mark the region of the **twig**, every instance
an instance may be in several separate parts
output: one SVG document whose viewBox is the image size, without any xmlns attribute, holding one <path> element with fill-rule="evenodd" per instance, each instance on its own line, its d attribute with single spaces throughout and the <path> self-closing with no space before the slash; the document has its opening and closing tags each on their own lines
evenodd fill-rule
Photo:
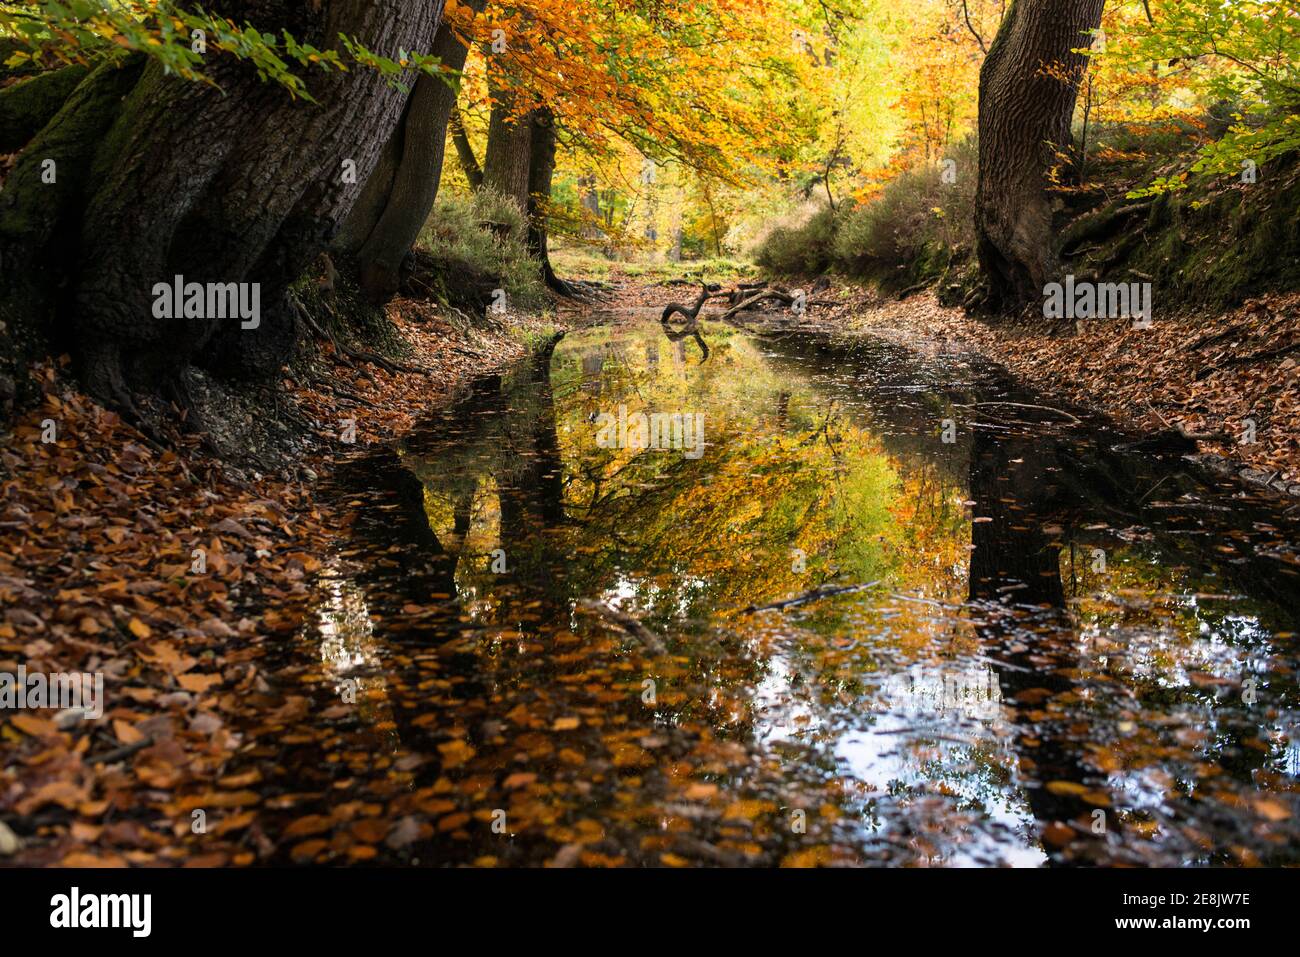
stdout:
<svg viewBox="0 0 1300 957">
<path fill-rule="evenodd" d="M 136 752 L 152 745 L 154 741 L 153 736 L 147 736 L 141 740 L 86 759 L 85 764 L 112 763 L 127 757 Z"/>
<path fill-rule="evenodd" d="M 954 404 L 958 408 L 972 408 L 988 406 L 1006 406 L 1036 409 L 1055 413 L 1066 417 L 1077 423 L 1082 423 L 1081 419 L 1066 411 L 1042 405 L 1009 401 L 997 400 L 995 401 L 986 401 L 967 404 Z"/>
<path fill-rule="evenodd" d="M 986 44 L 983 38 L 972 24 L 966 0 L 962 0 L 962 11 L 965 21 L 967 27 L 978 43 L 982 54 L 986 56 L 988 52 Z"/>
</svg>

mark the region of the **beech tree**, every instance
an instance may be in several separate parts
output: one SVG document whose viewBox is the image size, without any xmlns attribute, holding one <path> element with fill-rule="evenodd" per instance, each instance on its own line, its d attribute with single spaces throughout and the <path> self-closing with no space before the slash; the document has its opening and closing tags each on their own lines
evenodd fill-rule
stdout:
<svg viewBox="0 0 1300 957">
<path fill-rule="evenodd" d="M 1002 22 L 980 71 L 978 112 L 979 174 L 976 203 L 978 253 L 994 305 L 1013 305 L 1035 299 L 1058 272 L 1058 250 L 1047 187 L 1049 172 L 1058 152 L 1068 150 L 1079 81 L 1087 67 L 1086 49 L 1101 21 L 1104 0 L 1015 0 Z"/>
<path fill-rule="evenodd" d="M 198 366 L 233 375 L 272 375 L 291 352 L 301 329 L 288 290 L 338 233 L 402 114 L 416 56 L 430 49 L 443 5 L 429 0 L 319 0 L 304 5 L 255 0 L 216 0 L 202 14 L 99 8 L 95 18 L 69 17 L 63 34 L 112 41 L 80 58 L 85 76 L 66 75 L 67 96 L 44 98 L 44 109 L 28 114 L 29 137 L 0 194 L 0 321 L 4 322 L 5 388 L 20 389 L 24 362 L 45 344 L 71 354 L 83 382 L 92 396 L 139 419 L 133 391 L 160 391 L 190 409 L 190 373 Z M 215 318 L 160 319 L 152 307 L 152 287 L 177 275 L 198 283 L 259 283 L 262 314 L 255 328 Z M 209 42 L 187 28 L 196 23 L 209 26 Z M 300 76 L 288 69 L 290 60 L 305 67 Z M 3 91 L 9 96 L 34 78 Z"/>
<path fill-rule="evenodd" d="M 430 53 L 439 59 L 442 75 L 420 74 L 408 99 L 401 117 L 346 224 L 339 248 L 355 257 L 361 288 L 372 301 L 384 302 L 399 289 L 401 263 L 414 244 L 434 204 L 441 178 L 448 127 L 454 115 L 459 88 L 459 72 L 464 68 L 469 44 L 449 18 L 439 24 Z M 486 0 L 464 0 L 467 22 L 486 6 Z"/>
</svg>

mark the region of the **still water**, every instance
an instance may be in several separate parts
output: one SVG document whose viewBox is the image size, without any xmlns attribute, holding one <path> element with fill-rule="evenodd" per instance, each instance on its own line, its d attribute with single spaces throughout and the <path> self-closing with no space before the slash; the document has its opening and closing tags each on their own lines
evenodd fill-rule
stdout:
<svg viewBox="0 0 1300 957">
<path fill-rule="evenodd" d="M 1300 861 L 1300 711 L 1296 683 L 1300 571 L 1295 504 L 1208 476 L 1180 456 L 1145 453 L 1104 423 L 1018 389 L 997 367 L 932 344 L 704 327 L 707 360 L 695 339 L 669 340 L 657 323 L 613 318 L 547 346 L 508 374 L 484 380 L 394 448 L 359 459 L 340 473 L 336 493 L 359 510 L 350 546 L 328 560 L 314 617 L 280 667 L 280 680 L 304 687 L 311 733 L 287 734 L 278 785 L 329 810 L 349 802 L 388 823 L 379 860 L 427 865 L 845 865 L 1274 864 Z"/>
</svg>

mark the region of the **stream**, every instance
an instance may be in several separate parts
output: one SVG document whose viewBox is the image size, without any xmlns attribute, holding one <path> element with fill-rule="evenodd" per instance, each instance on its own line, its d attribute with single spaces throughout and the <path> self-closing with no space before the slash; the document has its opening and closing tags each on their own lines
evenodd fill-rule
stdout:
<svg viewBox="0 0 1300 957">
<path fill-rule="evenodd" d="M 657 322 L 614 313 L 543 348 L 504 375 L 485 378 L 391 449 L 367 454 L 339 470 L 332 493 L 359 511 L 348 546 L 325 560 L 317 609 L 277 666 L 278 680 L 301 687 L 312 706 L 287 718 L 273 789 L 332 808 L 376 809 L 391 826 L 380 861 L 423 865 L 826 866 L 1273 865 L 1300 862 L 1299 510 L 1292 501 L 1209 474 L 1176 453 L 1152 454 L 1106 422 L 1018 387 L 999 367 L 937 344 L 703 324 L 707 361 L 694 338 L 668 338 Z"/>
</svg>

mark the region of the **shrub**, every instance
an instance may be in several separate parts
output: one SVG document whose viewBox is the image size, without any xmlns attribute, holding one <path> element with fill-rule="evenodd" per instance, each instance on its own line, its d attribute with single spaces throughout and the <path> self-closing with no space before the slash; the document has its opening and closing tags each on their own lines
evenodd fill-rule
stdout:
<svg viewBox="0 0 1300 957">
<path fill-rule="evenodd" d="M 925 165 L 908 170 L 890 182 L 874 202 L 844 211 L 835 239 L 832 258 L 839 268 L 852 275 L 874 278 L 888 285 L 903 286 L 941 277 L 950 265 L 974 248 L 974 208 L 978 157 L 974 141 L 967 139 L 950 149 L 945 159 L 953 164 L 946 169 L 952 174 L 946 178 L 943 164 Z"/>
<path fill-rule="evenodd" d="M 858 206 L 842 205 L 836 212 L 822 208 L 798 227 L 774 229 L 759 248 L 756 258 L 759 265 L 776 273 L 805 275 L 835 269 L 854 278 L 873 279 L 894 290 L 942 276 L 952 264 L 967 257 L 974 246 L 974 200 L 977 176 L 977 152 L 974 140 L 966 140 L 952 147 L 946 158 L 953 161 L 954 182 L 945 182 L 941 164 L 926 165 L 904 172 L 890 182 L 875 200 Z"/>
<path fill-rule="evenodd" d="M 755 258 L 760 267 L 778 274 L 789 275 L 804 275 L 824 272 L 831 266 L 832 244 L 836 228 L 836 214 L 826 206 L 815 212 L 802 224 L 791 227 L 775 227 L 760 245 Z"/>
<path fill-rule="evenodd" d="M 540 307 L 546 298 L 539 265 L 528 251 L 525 214 L 514 201 L 485 187 L 472 195 L 449 193 L 440 195 L 417 241 L 417 248 L 426 254 L 438 276 L 447 301 L 458 304 L 465 299 L 464 288 L 503 288 L 511 307 L 526 309 Z"/>
</svg>

